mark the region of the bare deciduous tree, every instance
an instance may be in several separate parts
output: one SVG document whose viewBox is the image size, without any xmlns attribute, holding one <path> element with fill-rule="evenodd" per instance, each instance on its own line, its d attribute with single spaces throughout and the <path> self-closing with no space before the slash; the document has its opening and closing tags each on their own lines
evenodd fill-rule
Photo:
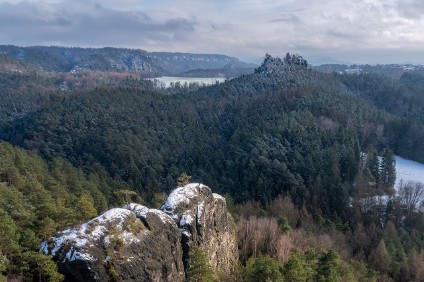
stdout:
<svg viewBox="0 0 424 282">
<path fill-rule="evenodd" d="M 424 198 L 424 183 L 409 181 L 405 183 L 401 181 L 399 186 L 398 195 L 398 199 L 401 205 L 403 205 L 407 213 L 410 214 L 418 209 L 420 205 Z"/>
</svg>

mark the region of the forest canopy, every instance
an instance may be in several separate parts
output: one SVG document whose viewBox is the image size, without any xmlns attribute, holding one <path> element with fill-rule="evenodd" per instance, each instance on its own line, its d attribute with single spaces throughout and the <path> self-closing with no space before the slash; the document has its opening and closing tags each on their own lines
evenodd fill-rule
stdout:
<svg viewBox="0 0 424 282">
<path fill-rule="evenodd" d="M 241 226 L 255 217 L 268 217 L 282 226 L 281 239 L 286 232 L 311 231 L 317 236 L 324 232 L 341 232 L 343 238 L 350 242 L 351 255 L 342 257 L 366 261 L 371 268 L 399 280 L 404 262 L 421 260 L 423 241 L 423 210 L 408 201 L 411 189 L 421 189 L 419 184 L 406 184 L 399 195 L 394 190 L 394 154 L 423 162 L 424 158 L 423 76 L 417 73 L 406 73 L 398 80 L 374 74 L 351 75 L 319 72 L 309 68 L 306 60 L 299 56 L 288 54 L 282 59 L 267 55 L 263 63 L 253 74 L 240 76 L 222 84 L 199 88 L 179 85 L 169 89 L 156 90 L 151 83 L 130 75 L 124 77 L 95 74 L 75 76 L 33 71 L 13 72 L 0 69 L 1 109 L 0 138 L 8 142 L 0 142 L 0 221 L 3 225 L 0 246 L 0 271 L 18 274 L 36 258 L 37 244 L 60 229 L 86 220 L 107 209 L 133 199 L 157 206 L 165 192 L 171 191 L 179 181 L 192 181 L 205 183 L 217 192 L 227 195 Z M 360 262 L 347 265 L 340 261 L 339 253 L 320 251 L 308 259 L 306 250 L 296 254 L 282 270 L 269 262 L 277 278 L 298 271 L 296 264 L 312 264 L 311 259 L 324 264 L 330 261 L 358 275 L 352 267 L 363 268 Z M 257 275 L 255 267 L 269 261 L 267 256 L 279 257 L 265 246 L 259 258 L 247 260 L 254 254 L 247 250 L 242 263 L 246 263 L 248 278 Z M 273 209 L 283 197 L 297 216 L 281 215 Z M 309 275 L 320 276 L 324 270 L 315 264 Z M 64 80 L 78 85 L 70 90 L 61 88 Z M 376 200 L 382 196 L 390 197 L 386 204 Z M 365 236 L 368 241 L 362 241 L 355 236 Z M 368 279 L 376 276 L 370 270 Z M 384 257 L 387 264 L 379 264 Z M 411 270 L 408 275 L 419 275 Z"/>
</svg>

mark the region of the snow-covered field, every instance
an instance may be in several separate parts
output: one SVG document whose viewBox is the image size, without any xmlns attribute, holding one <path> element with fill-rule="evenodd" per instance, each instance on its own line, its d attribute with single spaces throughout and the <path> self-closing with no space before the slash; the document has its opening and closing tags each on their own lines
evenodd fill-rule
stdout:
<svg viewBox="0 0 424 282">
<path fill-rule="evenodd" d="M 424 183 L 424 164 L 409 160 L 403 158 L 398 156 L 396 156 L 396 180 L 395 187 L 398 188 L 399 183 L 402 178 L 404 182 L 411 181 L 420 182 Z"/>
<path fill-rule="evenodd" d="M 225 82 L 226 78 L 220 77 L 205 78 L 185 77 L 169 77 L 163 76 L 165 77 L 151 78 L 148 79 L 153 81 L 155 80 L 159 81 L 160 84 L 157 86 L 162 87 L 169 87 L 171 83 L 175 83 L 180 82 L 183 86 L 186 82 L 188 84 L 193 83 L 197 83 L 200 85 L 211 85 L 216 83 L 216 82 L 220 83 Z"/>
</svg>

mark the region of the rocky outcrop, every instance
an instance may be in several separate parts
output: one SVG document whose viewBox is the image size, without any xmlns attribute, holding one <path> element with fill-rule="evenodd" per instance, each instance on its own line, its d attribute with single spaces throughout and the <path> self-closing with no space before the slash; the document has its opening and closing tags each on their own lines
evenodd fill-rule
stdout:
<svg viewBox="0 0 424 282">
<path fill-rule="evenodd" d="M 161 209 L 175 220 L 182 233 L 182 245 L 184 252 L 184 263 L 187 268 L 189 250 L 193 246 L 199 246 L 205 251 L 209 258 L 209 262 L 216 272 L 229 272 L 238 257 L 237 247 L 235 241 L 235 233 L 234 222 L 231 216 L 227 211 L 225 198 L 217 194 L 212 193 L 211 189 L 201 184 L 196 183 L 192 183 L 174 190 L 170 195 Z"/>
<path fill-rule="evenodd" d="M 66 281 L 107 281 L 111 280 L 128 281 L 184 281 L 184 269 L 181 259 L 183 255 L 181 245 L 181 235 L 173 220 L 161 211 L 147 208 L 140 205 L 133 204 L 122 209 L 113 209 L 90 221 L 75 228 L 63 231 L 53 238 L 42 243 L 41 248 L 44 254 L 52 255 L 54 260 L 58 262 L 59 271 L 65 275 Z"/>
<path fill-rule="evenodd" d="M 308 63 L 302 56 L 294 54 L 290 55 L 288 52 L 285 57 L 282 59 L 278 57 L 273 57 L 267 53 L 263 62 L 259 67 L 255 69 L 255 73 L 265 74 L 274 73 L 279 73 L 288 71 L 299 70 L 307 69 Z"/>
<path fill-rule="evenodd" d="M 100 216 L 74 228 L 65 230 L 41 244 L 41 249 L 44 254 L 51 255 L 58 264 L 59 271 L 65 275 L 66 281 L 184 281 L 190 248 L 195 245 L 199 246 L 207 253 L 211 265 L 216 271 L 228 272 L 237 258 L 234 223 L 226 208 L 225 199 L 221 196 L 212 193 L 211 189 L 201 184 L 190 184 L 183 187 L 177 188 L 171 193 L 161 210 L 151 209 L 138 204 L 130 204 L 123 207 L 110 210 Z"/>
</svg>

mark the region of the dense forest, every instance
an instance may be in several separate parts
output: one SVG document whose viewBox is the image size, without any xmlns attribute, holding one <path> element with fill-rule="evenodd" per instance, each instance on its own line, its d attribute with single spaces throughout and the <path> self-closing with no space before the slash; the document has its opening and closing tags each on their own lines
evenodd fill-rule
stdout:
<svg viewBox="0 0 424 282">
<path fill-rule="evenodd" d="M 28 277 L 40 275 L 60 280 L 60 275 L 50 277 L 45 273 L 57 273 L 27 266 L 40 260 L 36 244 L 58 230 L 94 216 L 112 206 L 121 205 L 119 191 L 136 191 L 138 201 L 155 206 L 175 187 L 178 176 L 184 172 L 192 176 L 193 181 L 205 183 L 217 192 L 225 194 L 239 229 L 240 266 L 229 280 L 256 281 L 259 269 L 270 268 L 274 280 L 303 281 L 312 279 L 322 281 L 403 281 L 424 279 L 424 222 L 422 201 L 423 185 L 419 183 L 405 183 L 395 192 L 394 153 L 424 163 L 424 129 L 423 100 L 424 75 L 413 72 L 404 73 L 399 80 L 376 74 L 351 75 L 319 72 L 310 68 L 305 60 L 299 56 L 287 54 L 283 59 L 266 56 L 264 62 L 253 74 L 240 76 L 222 84 L 205 87 L 178 85 L 168 89 L 155 89 L 152 84 L 131 73 L 121 74 L 90 73 L 77 75 L 39 72 L 24 66 L 16 70 L 20 63 L 11 57 L 3 56 L 9 67 L 0 70 L 1 137 L 0 187 L 3 191 L 0 200 L 1 232 L 5 232 L 0 238 L 0 270 L 5 274 Z M 23 232 L 29 232 L 31 240 L 26 237 Z"/>
</svg>

